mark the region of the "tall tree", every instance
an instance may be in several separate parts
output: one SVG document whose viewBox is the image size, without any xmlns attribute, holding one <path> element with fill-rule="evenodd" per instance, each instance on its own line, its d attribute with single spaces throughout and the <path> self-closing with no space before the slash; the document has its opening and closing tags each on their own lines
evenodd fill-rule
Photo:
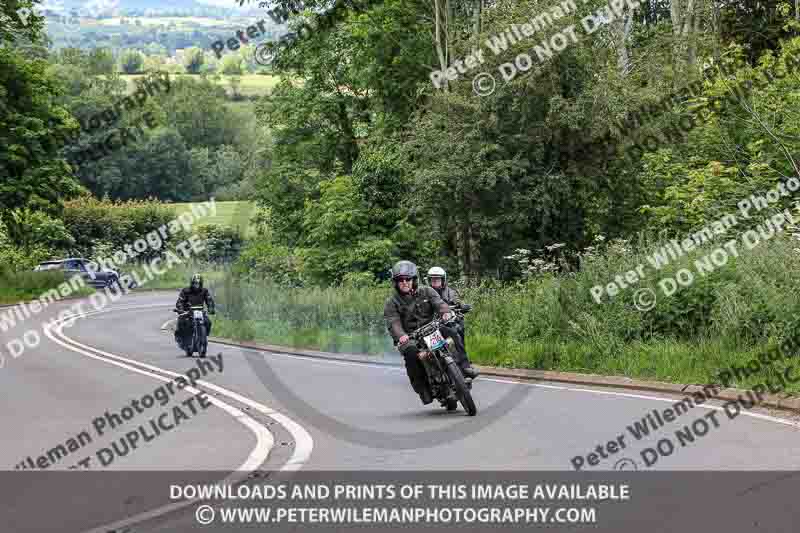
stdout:
<svg viewBox="0 0 800 533">
<path fill-rule="evenodd" d="M 64 91 L 57 80 L 47 73 L 47 62 L 41 59 L 27 60 L 18 51 L 5 47 L 0 47 L 0 100 L 5 104 L 0 107 L 0 177 L 0 215 L 9 226 L 14 222 L 7 217 L 13 208 L 24 207 L 59 214 L 62 200 L 79 194 L 83 190 L 73 177 L 68 165 L 58 154 L 61 139 L 79 126 L 65 108 L 55 103 L 55 96 Z"/>
</svg>

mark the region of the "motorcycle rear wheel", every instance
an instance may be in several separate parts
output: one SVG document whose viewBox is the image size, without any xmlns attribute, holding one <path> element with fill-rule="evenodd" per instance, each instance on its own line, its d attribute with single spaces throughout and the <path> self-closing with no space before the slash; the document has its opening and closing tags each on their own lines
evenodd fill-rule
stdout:
<svg viewBox="0 0 800 533">
<path fill-rule="evenodd" d="M 475 416 L 477 413 L 477 409 L 461 370 L 455 362 L 453 362 L 447 365 L 447 371 L 455 387 L 456 396 L 469 416 Z"/>
</svg>

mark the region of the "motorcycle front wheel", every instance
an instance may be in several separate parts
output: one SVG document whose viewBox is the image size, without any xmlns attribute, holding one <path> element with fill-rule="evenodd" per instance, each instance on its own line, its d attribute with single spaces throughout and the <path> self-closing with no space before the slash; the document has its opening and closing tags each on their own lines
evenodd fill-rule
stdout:
<svg viewBox="0 0 800 533">
<path fill-rule="evenodd" d="M 197 350 L 199 357 L 204 358 L 207 354 L 207 349 L 208 341 L 206 332 L 205 325 L 198 325 L 197 346 Z"/>
<path fill-rule="evenodd" d="M 455 362 L 448 364 L 447 370 L 448 374 L 454 385 L 457 398 L 460 402 L 469 416 L 475 416 L 477 412 L 477 409 L 461 370 Z"/>
</svg>

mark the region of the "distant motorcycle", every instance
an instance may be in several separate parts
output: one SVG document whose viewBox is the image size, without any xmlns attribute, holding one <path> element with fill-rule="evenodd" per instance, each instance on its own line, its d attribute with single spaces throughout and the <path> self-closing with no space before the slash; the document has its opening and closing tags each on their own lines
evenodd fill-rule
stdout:
<svg viewBox="0 0 800 533">
<path fill-rule="evenodd" d="M 441 325 L 449 325 L 463 319 L 463 315 L 456 310 L 451 310 L 451 319 L 446 321 L 435 319 L 419 328 L 409 335 L 410 341 L 416 342 L 419 349 L 418 356 L 425 369 L 433 397 L 439 400 L 442 406 L 449 411 L 455 410 L 459 401 L 470 417 L 476 415 L 477 409 L 471 394 L 472 381 L 464 376 L 454 357 L 455 353 L 455 346 L 451 338 L 445 339 L 440 330 Z"/>
<path fill-rule="evenodd" d="M 192 357 L 195 352 L 202 358 L 206 357 L 208 341 L 206 327 L 206 318 L 204 306 L 192 306 L 188 312 L 182 312 L 177 309 L 173 309 L 173 312 L 178 313 L 178 320 L 187 316 L 191 318 L 192 328 L 192 333 L 190 337 L 188 333 L 182 338 L 176 334 L 179 348 L 184 351 L 188 357 Z"/>
</svg>

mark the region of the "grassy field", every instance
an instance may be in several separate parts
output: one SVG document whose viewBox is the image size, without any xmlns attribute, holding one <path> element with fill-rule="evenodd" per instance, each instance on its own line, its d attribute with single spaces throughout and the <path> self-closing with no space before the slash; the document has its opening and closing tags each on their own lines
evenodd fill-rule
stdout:
<svg viewBox="0 0 800 533">
<path fill-rule="evenodd" d="M 241 82 L 239 86 L 239 92 L 245 96 L 257 96 L 269 94 L 270 90 L 279 82 L 280 78 L 276 76 L 251 74 L 241 76 Z M 134 80 L 142 77 L 142 74 L 138 74 L 126 75 L 120 75 L 126 82 L 128 86 L 128 92 L 131 93 L 135 90 Z M 223 86 L 230 93 L 230 86 L 227 80 L 228 76 L 222 75 L 217 84 Z M 179 76 L 190 76 L 199 78 L 200 77 L 186 74 L 182 74 Z"/>
<path fill-rule="evenodd" d="M 247 201 L 228 201 L 226 202 L 216 202 L 217 212 L 215 216 L 208 216 L 199 220 L 197 224 L 208 224 L 219 225 L 225 227 L 238 227 L 246 230 L 245 236 L 250 234 L 251 228 L 248 221 L 255 211 L 255 203 Z M 191 203 L 175 203 L 170 205 L 174 208 L 176 215 L 191 210 Z"/>
</svg>

